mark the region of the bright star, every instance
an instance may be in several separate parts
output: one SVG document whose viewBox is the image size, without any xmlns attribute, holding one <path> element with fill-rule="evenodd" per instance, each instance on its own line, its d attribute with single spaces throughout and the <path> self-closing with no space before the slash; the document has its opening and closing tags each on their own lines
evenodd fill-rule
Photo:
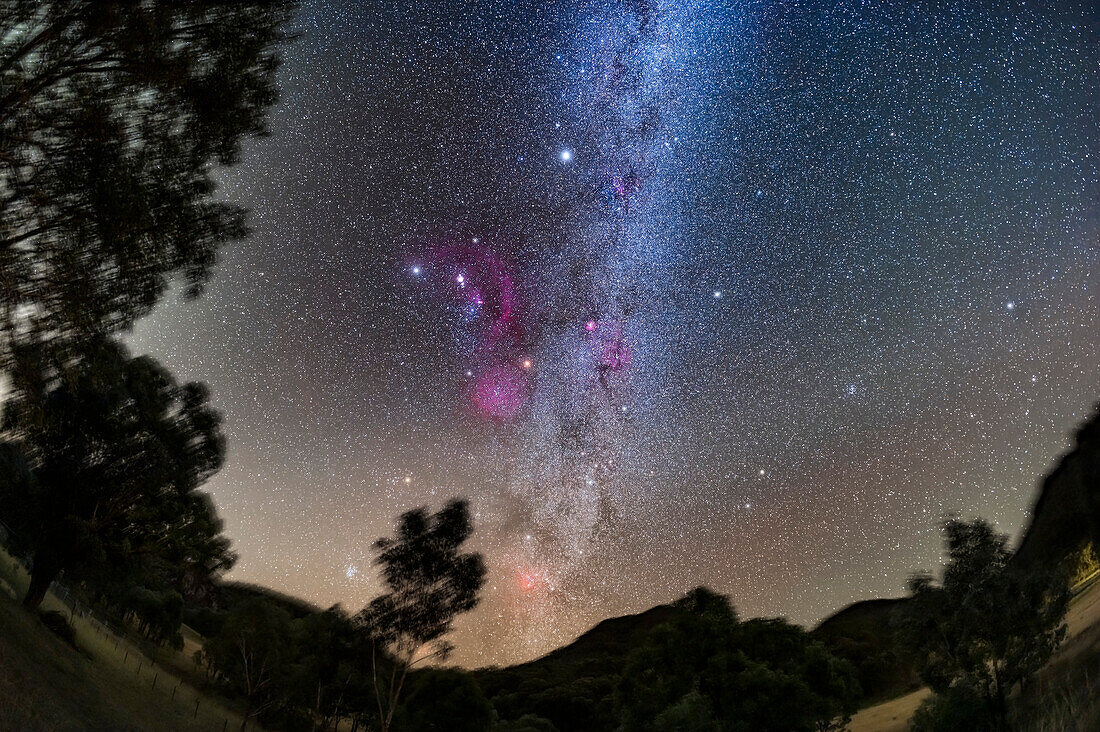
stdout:
<svg viewBox="0 0 1100 732">
<path fill-rule="evenodd" d="M 720 290 L 715 290 L 713 293 L 713 298 L 716 299 L 721 299 L 724 293 Z"/>
<path fill-rule="evenodd" d="M 570 162 L 573 156 L 572 150 L 565 149 L 560 152 L 560 157 L 561 161 L 566 163 Z"/>
</svg>

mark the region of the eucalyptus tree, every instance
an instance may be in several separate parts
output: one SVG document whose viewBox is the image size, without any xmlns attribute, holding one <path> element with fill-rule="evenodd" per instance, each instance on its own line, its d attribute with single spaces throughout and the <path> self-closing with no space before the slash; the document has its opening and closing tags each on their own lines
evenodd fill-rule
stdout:
<svg viewBox="0 0 1100 732">
<path fill-rule="evenodd" d="M 71 338 L 107 333 L 126 327 L 151 309 L 175 278 L 191 296 L 199 293 L 222 244 L 246 235 L 243 209 L 215 198 L 215 168 L 237 163 L 244 138 L 266 134 L 267 112 L 276 98 L 275 73 L 287 23 L 295 4 L 289 0 L 187 0 L 7 0 L 0 4 L 0 313 L 3 333 L 34 331 L 40 336 Z"/>
</svg>

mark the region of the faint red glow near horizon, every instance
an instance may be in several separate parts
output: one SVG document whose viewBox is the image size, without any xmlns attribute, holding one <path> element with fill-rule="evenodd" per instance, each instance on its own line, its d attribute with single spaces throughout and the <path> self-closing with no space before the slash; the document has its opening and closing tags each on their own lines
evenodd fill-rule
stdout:
<svg viewBox="0 0 1100 732">
<path fill-rule="evenodd" d="M 516 582 L 519 589 L 525 594 L 534 594 L 543 589 L 553 589 L 549 579 L 545 572 L 540 570 L 530 570 L 518 570 L 516 577 Z"/>
</svg>

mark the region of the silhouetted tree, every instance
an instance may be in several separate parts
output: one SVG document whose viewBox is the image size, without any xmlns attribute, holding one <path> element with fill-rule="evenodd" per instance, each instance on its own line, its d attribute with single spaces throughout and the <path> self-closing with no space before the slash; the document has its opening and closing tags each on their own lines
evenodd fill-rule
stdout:
<svg viewBox="0 0 1100 732">
<path fill-rule="evenodd" d="M 812 640 L 804 630 L 781 620 L 755 620 L 740 624 L 727 598 L 700 587 L 675 604 L 683 612 L 650 632 L 645 642 L 627 656 L 617 694 L 623 731 L 655 732 L 690 729 L 721 731 L 738 730 L 812 731 L 841 728 L 855 707 L 859 690 L 852 665 L 829 654 L 821 644 Z"/>
<path fill-rule="evenodd" d="M 372 601 L 357 617 L 374 640 L 373 655 L 380 649 L 391 662 L 388 681 L 377 669 L 377 656 L 373 657 L 375 694 L 383 732 L 389 730 L 408 673 L 414 665 L 431 660 L 447 658 L 453 647 L 442 638 L 449 632 L 455 616 L 473 609 L 477 605 L 486 570 L 480 553 L 461 553 L 460 548 L 473 531 L 467 504 L 461 500 L 453 500 L 433 516 L 423 507 L 400 516 L 396 537 L 379 539 L 374 546 L 380 552 L 375 563 L 380 566 L 388 592 Z"/>
<path fill-rule="evenodd" d="M 206 568 L 225 566 L 228 546 L 202 508 L 210 506 L 196 491 L 222 464 L 224 449 L 219 416 L 208 406 L 206 388 L 197 382 L 180 385 L 150 357 L 131 358 L 124 347 L 105 339 L 74 360 L 54 360 L 55 352 L 26 347 L 17 350 L 10 392 L 2 413 L 6 454 L 20 457 L 4 460 L 7 470 L 0 478 L 0 511 L 32 561 L 31 582 L 24 603 L 36 608 L 59 571 L 110 559 L 121 562 L 136 556 L 165 553 L 186 565 L 194 560 Z"/>
<path fill-rule="evenodd" d="M 178 650 L 183 648 L 183 640 L 180 628 L 182 621 L 183 597 L 174 591 L 155 591 L 142 586 L 135 586 L 121 599 L 126 609 L 137 621 L 138 630 L 158 643 L 162 643 L 170 645 Z"/>
<path fill-rule="evenodd" d="M 370 670 L 366 635 L 362 628 L 358 627 L 340 606 L 336 605 L 323 612 L 307 615 L 295 621 L 294 634 L 296 650 L 289 674 L 289 681 L 291 685 L 290 702 L 306 712 L 320 729 L 326 729 L 330 721 L 359 712 L 373 709 L 373 700 L 368 697 Z"/>
<path fill-rule="evenodd" d="M 286 688 L 281 682 L 286 678 L 293 651 L 291 618 L 287 612 L 266 598 L 253 597 L 229 610 L 217 635 L 208 639 L 203 646 L 202 659 L 229 688 L 246 699 L 246 707 L 241 726 L 242 731 L 251 718 L 285 702 Z"/>
<path fill-rule="evenodd" d="M 237 555 L 230 549 L 230 540 L 223 533 L 224 523 L 218 515 L 210 495 L 196 491 L 181 497 L 178 511 L 158 546 L 151 571 L 156 574 L 163 584 L 177 592 L 186 600 L 196 603 L 211 603 L 215 592 L 215 583 L 236 563 Z"/>
<path fill-rule="evenodd" d="M 404 732 L 482 732 L 489 729 L 493 721 L 493 708 L 476 682 L 468 673 L 458 669 L 429 669 L 416 673 L 409 683 L 410 688 L 393 723 L 394 729 Z"/>
<path fill-rule="evenodd" d="M 32 328 L 52 335 L 103 333 L 129 324 L 152 308 L 173 275 L 183 275 L 190 295 L 198 292 L 221 244 L 245 235 L 242 209 L 212 199 L 214 166 L 236 163 L 242 137 L 264 134 L 267 110 L 275 99 L 276 52 L 294 4 L 289 0 L 187 0 L 7 0 L 0 5 L 0 326 L 12 332 Z"/>
<path fill-rule="evenodd" d="M 1064 618 L 1069 596 L 1065 579 L 1061 574 L 1013 568 L 1006 535 L 999 534 L 983 519 L 967 522 L 952 518 L 943 525 L 948 558 L 941 583 L 937 586 L 929 574 L 917 574 L 910 580 L 911 600 L 901 618 L 900 629 L 905 639 L 917 650 L 922 661 L 921 676 L 936 693 L 959 703 L 975 693 L 986 702 L 990 728 L 1007 728 L 1007 698 L 1012 689 L 1044 665 L 1065 636 Z"/>
</svg>

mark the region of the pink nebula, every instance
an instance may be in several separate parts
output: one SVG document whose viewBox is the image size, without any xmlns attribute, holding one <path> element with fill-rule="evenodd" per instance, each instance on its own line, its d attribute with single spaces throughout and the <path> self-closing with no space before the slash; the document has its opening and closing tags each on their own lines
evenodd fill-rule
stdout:
<svg viewBox="0 0 1100 732">
<path fill-rule="evenodd" d="M 623 370 L 630 366 L 631 360 L 631 352 L 629 346 L 619 337 L 605 339 L 602 341 L 600 347 L 601 351 L 600 356 L 602 367 L 608 370 L 616 372 Z"/>
<path fill-rule="evenodd" d="M 437 246 L 418 256 L 425 262 L 424 272 L 434 271 L 446 275 L 456 284 L 459 301 L 463 306 L 484 307 L 489 320 L 487 329 L 482 335 L 482 349 L 487 350 L 510 347 L 522 339 L 523 329 L 517 319 L 516 289 L 508 266 L 503 259 L 488 247 L 475 239 L 473 243 L 450 243 Z"/>
<path fill-rule="evenodd" d="M 479 377 L 475 382 L 472 393 L 472 402 L 479 413 L 492 419 L 501 420 L 512 420 L 523 408 L 529 395 L 529 387 L 526 373 L 521 369 L 509 364 L 494 366 Z"/>
</svg>

